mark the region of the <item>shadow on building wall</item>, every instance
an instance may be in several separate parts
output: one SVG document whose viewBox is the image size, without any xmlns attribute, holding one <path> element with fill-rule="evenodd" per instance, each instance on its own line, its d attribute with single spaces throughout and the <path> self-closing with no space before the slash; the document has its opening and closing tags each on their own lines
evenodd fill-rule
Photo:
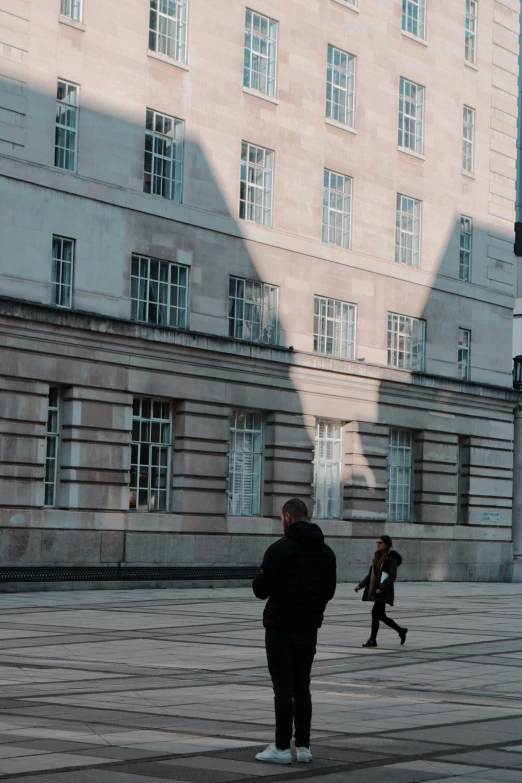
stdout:
<svg viewBox="0 0 522 783">
<path fill-rule="evenodd" d="M 345 489 L 346 504 L 355 536 L 374 537 L 387 531 L 405 557 L 401 577 L 411 579 L 496 581 L 510 579 L 511 559 L 512 455 L 513 412 L 515 403 L 511 374 L 512 296 L 516 285 L 512 237 L 498 230 L 493 234 L 477 222 L 473 223 L 469 282 L 459 282 L 459 264 L 466 264 L 467 254 L 460 251 L 461 219 L 457 213 L 432 282 L 424 294 L 412 298 L 412 287 L 405 284 L 403 300 L 394 312 L 420 319 L 425 323 L 425 369 L 407 373 L 390 370 L 378 384 L 378 401 L 375 419 L 357 424 L 353 464 L 347 467 L 351 482 Z M 459 376 L 459 362 L 464 363 L 469 358 L 469 378 L 463 381 Z M 406 327 L 399 346 L 407 350 L 412 341 Z M 408 491 L 408 465 L 411 465 L 411 491 Z"/>
<path fill-rule="evenodd" d="M 183 204 L 143 193 L 145 106 L 142 125 L 99 111 L 82 101 L 79 118 L 78 176 L 53 169 L 55 96 L 28 93 L 24 144 L 12 145 L 0 159 L 3 199 L 0 319 L 4 337 L 0 350 L 3 372 L 4 465 L 0 558 L 2 564 L 257 564 L 272 535 L 280 535 L 279 507 L 288 497 L 301 496 L 312 507 L 314 417 L 304 413 L 303 393 L 292 381 L 293 356 L 286 331 L 303 297 L 297 285 L 294 292 L 278 248 L 247 240 L 238 214 L 241 141 L 235 138 L 228 153 L 237 155 L 237 187 L 232 202 L 225 194 L 202 142 L 188 131 L 184 143 Z M 505 578 L 510 545 L 492 539 L 509 537 L 512 399 L 509 382 L 511 314 L 501 297 L 512 294 L 512 273 L 506 250 L 512 239 L 473 226 L 472 286 L 458 282 L 460 224 L 457 218 L 432 286 L 414 301 L 409 283 L 393 312 L 426 321 L 426 373 L 405 373 L 366 364 L 346 365 L 346 381 L 361 377 L 360 403 L 364 403 L 369 377 L 377 394 L 374 406 L 357 416 L 346 393 L 347 448 L 344 493 L 344 521 L 352 526 L 347 537 L 343 522 L 324 522 L 324 530 L 339 554 L 341 579 L 358 579 L 373 550 L 373 539 L 387 530 L 405 552 L 404 578 Z M 171 513 L 129 511 L 131 408 L 134 397 L 162 398 L 174 404 Z M 131 262 L 133 254 L 190 265 L 189 329 L 168 329 L 130 321 Z M 264 457 L 262 503 L 258 514 L 227 515 L 229 427 L 234 410 L 262 411 L 264 418 Z M 278 347 L 229 337 L 230 276 L 279 286 Z M 410 431 L 414 468 L 410 524 L 388 519 L 389 434 L 390 428 Z M 61 388 L 63 404 L 59 483 L 56 508 L 43 508 L 48 385 Z M 50 306 L 52 234 L 75 239 L 74 308 L 70 311 Z M 459 328 L 471 331 L 471 381 L 462 383 L 457 376 Z M 492 510 L 502 516 L 490 534 L 484 535 L 483 514 Z M 484 305 L 479 298 L 486 287 L 498 303 Z M 310 304 L 310 352 L 312 348 L 312 308 Z M 495 387 L 500 372 L 506 387 Z M 352 299 L 339 288 L 338 299 Z M 316 415 L 328 419 L 324 406 Z M 382 313 L 383 341 L 387 324 Z"/>
<path fill-rule="evenodd" d="M 287 498 L 300 495 L 311 505 L 313 466 L 313 430 L 304 420 L 299 393 L 291 379 L 292 354 L 280 317 L 275 317 L 278 345 L 266 344 L 230 336 L 230 316 L 240 317 L 239 293 L 232 313 L 229 295 L 231 277 L 248 280 L 244 318 L 253 317 L 261 283 L 279 286 L 279 310 L 289 314 L 285 273 L 279 258 L 261 243 L 246 242 L 238 215 L 241 142 L 237 142 L 237 186 L 232 210 L 222 192 L 212 162 L 189 128 L 184 141 L 183 204 L 143 192 L 145 106 L 142 126 L 95 109 L 83 100 L 79 112 L 78 175 L 53 169 L 55 96 L 28 93 L 24 144 L 12 145 L 0 159 L 0 173 L 3 192 L 2 228 L 6 249 L 0 267 L 0 317 L 5 338 L 0 349 L 4 379 L 2 419 L 9 433 L 2 455 L 12 474 L 3 478 L 0 560 L 3 564 L 158 564 L 181 565 L 258 564 L 271 535 L 280 535 L 280 507 Z M 129 478 L 141 469 L 130 465 L 133 398 L 155 398 L 173 402 L 171 513 L 129 511 Z M 190 266 L 188 329 L 171 329 L 131 321 L 131 265 L 133 254 Z M 264 453 L 260 507 L 256 508 L 255 487 L 246 481 L 237 484 L 245 499 L 231 517 L 227 508 L 230 426 L 235 411 L 261 411 L 264 421 Z M 57 386 L 63 399 L 56 508 L 43 508 L 48 386 Z M 73 309 L 50 306 L 53 234 L 75 240 Z M 237 443 L 250 441 L 248 433 L 236 436 Z M 250 461 L 249 449 L 237 464 Z M 14 467 L 24 461 L 24 476 Z M 239 428 L 249 424 L 240 416 Z"/>
</svg>

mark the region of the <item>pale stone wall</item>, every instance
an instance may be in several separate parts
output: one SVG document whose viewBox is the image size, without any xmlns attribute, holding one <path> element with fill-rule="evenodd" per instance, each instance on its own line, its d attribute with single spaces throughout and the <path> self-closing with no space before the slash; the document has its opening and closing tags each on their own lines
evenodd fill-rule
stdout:
<svg viewBox="0 0 522 783">
<path fill-rule="evenodd" d="M 401 33 L 400 3 L 361 0 L 358 12 L 335 0 L 259 1 L 254 9 L 279 20 L 277 92 L 272 101 L 242 89 L 244 5 L 237 0 L 214 4 L 211 15 L 203 0 L 189 0 L 188 64 L 183 68 L 147 53 L 148 2 L 132 0 L 122 4 L 85 0 L 83 23 L 74 25 L 58 18 L 58 0 L 0 0 L 3 47 L 0 52 L 0 527 L 0 564 L 71 563 L 255 564 L 279 527 L 279 505 L 293 494 L 311 501 L 314 426 L 318 417 L 343 422 L 343 519 L 321 522 L 339 554 L 341 578 L 359 578 L 376 536 L 386 530 L 405 551 L 404 578 L 508 579 L 510 562 L 513 410 L 516 398 L 511 389 L 511 340 L 515 282 L 513 244 L 515 185 L 519 0 L 480 2 L 477 68 L 464 64 L 464 14 L 448 4 L 428 3 L 426 43 Z M 171 401 L 174 412 L 169 514 L 128 512 L 132 398 L 138 394 Z M 190 265 L 189 332 L 176 332 L 130 322 L 130 259 L 133 252 Z M 227 516 L 229 416 L 236 406 L 262 410 L 265 420 L 262 516 Z M 185 120 L 183 205 L 142 193 L 145 107 Z M 231 273 L 279 285 L 280 348 L 253 346 L 228 340 L 228 280 Z M 274 203 L 271 229 L 238 220 L 239 166 L 242 139 L 274 149 Z M 313 355 L 313 294 L 338 298 L 358 305 L 356 361 Z M 387 523 L 388 438 L 390 426 L 416 431 L 412 522 Z M 355 134 L 325 121 L 326 50 L 330 43 L 357 56 Z M 324 167 L 353 177 L 352 239 L 349 251 L 321 243 L 322 183 Z M 387 311 L 426 319 L 426 376 L 387 368 Z M 56 78 L 80 84 L 78 173 L 53 169 Z M 397 150 L 398 87 L 400 75 L 425 86 L 425 143 L 422 157 Z M 48 385 L 59 385 L 63 397 L 58 508 L 42 508 Z M 421 266 L 417 270 L 394 263 L 396 192 L 422 200 Z M 53 233 L 76 239 L 73 312 L 50 308 L 50 253 Z M 458 280 L 460 214 L 474 221 L 472 284 Z M 474 174 L 461 173 L 462 105 L 476 108 Z M 457 381 L 457 328 L 471 329 L 471 384 Z M 458 509 L 458 446 L 460 438 L 463 509 Z"/>
</svg>

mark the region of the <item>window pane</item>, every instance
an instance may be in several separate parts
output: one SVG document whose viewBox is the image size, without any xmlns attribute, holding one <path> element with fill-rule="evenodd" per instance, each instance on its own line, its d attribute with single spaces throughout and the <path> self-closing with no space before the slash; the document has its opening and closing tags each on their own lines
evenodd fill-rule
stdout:
<svg viewBox="0 0 522 783">
<path fill-rule="evenodd" d="M 243 85 L 271 96 L 275 96 L 277 43 L 277 33 L 278 25 L 276 21 L 247 9 L 245 21 Z"/>
<path fill-rule="evenodd" d="M 183 266 L 141 256 L 133 256 L 131 268 L 131 319 L 158 325 L 179 328 L 187 328 L 188 296 L 188 269 Z"/>
<path fill-rule="evenodd" d="M 133 421 L 131 455 L 130 509 L 145 511 L 167 511 L 170 468 L 171 431 L 170 408 L 168 403 L 148 398 L 135 398 L 133 404 Z"/>
<path fill-rule="evenodd" d="M 232 515 L 256 515 L 260 513 L 261 503 L 262 432 L 262 415 L 258 412 L 235 410 L 232 415 L 230 433 L 228 498 L 229 496 L 228 512 Z"/>
<path fill-rule="evenodd" d="M 410 521 L 412 468 L 412 433 L 407 430 L 391 429 L 389 437 L 388 464 L 388 521 Z"/>
<path fill-rule="evenodd" d="M 330 422 L 322 420 L 317 420 L 316 425 L 314 465 L 314 516 L 318 518 L 339 518 L 341 510 L 341 428 L 339 422 Z"/>
<path fill-rule="evenodd" d="M 52 507 L 56 505 L 56 499 L 59 463 L 59 445 L 60 423 L 59 393 L 57 387 L 50 387 L 48 395 L 48 413 L 47 422 L 46 445 L 45 479 L 44 496 L 44 505 L 48 507 Z"/>
<path fill-rule="evenodd" d="M 240 218 L 260 223 L 267 226 L 271 226 L 272 198 L 272 179 L 273 153 L 269 150 L 244 142 L 242 142 L 242 156 L 240 172 Z"/>
</svg>

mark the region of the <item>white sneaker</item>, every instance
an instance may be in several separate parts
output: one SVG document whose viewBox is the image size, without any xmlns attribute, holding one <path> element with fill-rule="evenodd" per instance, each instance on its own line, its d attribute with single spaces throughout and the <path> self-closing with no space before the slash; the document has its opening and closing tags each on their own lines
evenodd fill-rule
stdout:
<svg viewBox="0 0 522 783">
<path fill-rule="evenodd" d="M 309 763 L 313 757 L 311 753 L 309 748 L 305 747 L 296 747 L 296 757 L 298 762 L 305 763 Z"/>
<path fill-rule="evenodd" d="M 290 749 L 282 750 L 278 749 L 275 744 L 270 744 L 265 750 L 257 754 L 255 757 L 258 761 L 280 764 L 291 764 L 292 761 Z"/>
</svg>

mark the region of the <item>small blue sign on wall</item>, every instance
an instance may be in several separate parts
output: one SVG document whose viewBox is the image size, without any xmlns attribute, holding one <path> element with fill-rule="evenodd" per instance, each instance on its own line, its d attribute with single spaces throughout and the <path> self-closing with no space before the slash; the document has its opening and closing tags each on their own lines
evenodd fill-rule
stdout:
<svg viewBox="0 0 522 783">
<path fill-rule="evenodd" d="M 501 513 L 499 512 L 487 511 L 489 512 L 483 512 L 482 515 L 482 521 L 496 522 L 500 522 L 501 518 Z"/>
</svg>

